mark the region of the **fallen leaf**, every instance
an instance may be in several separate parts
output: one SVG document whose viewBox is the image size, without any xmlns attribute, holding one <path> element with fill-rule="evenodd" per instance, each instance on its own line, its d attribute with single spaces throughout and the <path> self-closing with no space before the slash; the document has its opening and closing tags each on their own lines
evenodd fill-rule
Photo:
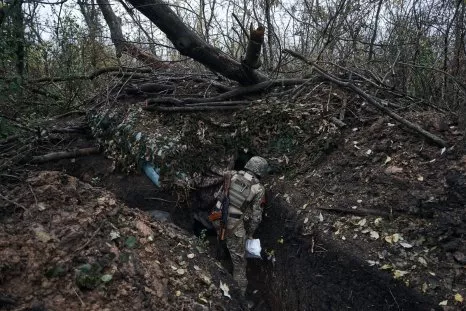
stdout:
<svg viewBox="0 0 466 311">
<path fill-rule="evenodd" d="M 136 224 L 136 228 L 141 232 L 143 236 L 149 236 L 153 235 L 153 233 L 149 226 L 147 226 L 144 222 L 140 221 L 137 221 Z"/>
<path fill-rule="evenodd" d="M 445 301 L 442 301 L 438 304 L 441 306 L 446 306 L 448 304 L 448 300 L 443 300 Z"/>
<path fill-rule="evenodd" d="M 126 239 L 125 244 L 128 248 L 132 248 L 136 246 L 137 241 L 136 237 L 132 236 L 130 236 Z"/>
<path fill-rule="evenodd" d="M 46 204 L 42 202 L 39 202 L 37 205 L 39 211 L 44 211 L 46 208 Z"/>
<path fill-rule="evenodd" d="M 367 221 L 365 218 L 361 219 L 357 224 L 359 226 L 365 226 Z"/>
<path fill-rule="evenodd" d="M 231 297 L 229 293 L 229 289 L 228 285 L 224 283 L 221 280 L 220 282 L 220 288 L 222 291 L 224 296 L 230 298 L 231 300 Z"/>
<path fill-rule="evenodd" d="M 302 208 L 304 210 L 305 210 L 309 203 L 307 203 L 303 205 Z"/>
<path fill-rule="evenodd" d="M 396 233 L 385 237 L 385 241 L 391 244 L 395 243 L 399 241 L 401 236 L 399 235 L 401 234 Z"/>
<path fill-rule="evenodd" d="M 201 273 L 199 273 L 199 277 L 203 283 L 207 284 L 205 285 L 210 285 L 212 283 L 211 279 L 207 276 Z"/>
<path fill-rule="evenodd" d="M 46 243 L 52 239 L 52 237 L 47 233 L 43 231 L 36 231 L 35 234 L 36 234 L 36 238 L 40 241 L 44 243 Z"/>
<path fill-rule="evenodd" d="M 390 162 L 392 159 L 391 157 L 387 156 L 387 157 L 384 162 L 384 165 Z"/>
<path fill-rule="evenodd" d="M 181 291 L 177 290 L 175 293 L 175 294 L 178 298 L 181 294 Z"/>
<path fill-rule="evenodd" d="M 195 265 L 193 266 L 194 270 L 199 271 L 200 270 L 199 266 Z"/>
<path fill-rule="evenodd" d="M 401 242 L 399 243 L 402 247 L 407 248 L 411 248 L 414 246 L 410 244 L 405 242 Z"/>
<path fill-rule="evenodd" d="M 428 287 L 427 283 L 423 283 L 422 285 L 422 289 L 421 287 L 423 293 L 425 293 L 427 291 Z"/>
<path fill-rule="evenodd" d="M 385 264 L 379 269 L 386 270 L 393 268 L 391 267 L 393 266 L 389 264 Z"/>
<path fill-rule="evenodd" d="M 192 253 L 191 253 L 187 255 L 187 258 L 191 259 L 195 257 L 196 256 Z"/>
<path fill-rule="evenodd" d="M 282 238 L 281 238 L 277 240 L 277 243 L 282 244 L 284 243 L 284 239 Z"/>
<path fill-rule="evenodd" d="M 423 176 L 418 176 L 417 179 L 419 181 L 423 181 L 424 180 Z"/>
<path fill-rule="evenodd" d="M 376 231 L 370 231 L 370 237 L 377 240 L 377 238 L 378 240 L 380 236 L 378 232 Z"/>
<path fill-rule="evenodd" d="M 440 152 L 441 155 L 444 155 L 442 154 L 446 151 L 446 147 L 443 147 Z"/>
<path fill-rule="evenodd" d="M 366 261 L 370 264 L 368 265 L 371 266 L 378 265 L 379 263 L 379 261 L 369 260 Z"/>
<path fill-rule="evenodd" d="M 380 216 L 378 219 L 377 217 L 374 221 L 374 224 L 377 226 L 379 226 L 382 221 L 382 219 Z"/>
<path fill-rule="evenodd" d="M 324 219 L 322 213 L 319 213 L 319 214 L 318 218 L 320 222 L 323 222 Z"/>
<path fill-rule="evenodd" d="M 309 220 L 307 216 L 304 220 L 304 224 L 306 224 L 308 221 Z"/>
<path fill-rule="evenodd" d="M 462 303 L 464 300 L 461 294 L 457 293 L 456 293 L 454 297 L 455 301 L 460 302 L 458 303 Z"/>
<path fill-rule="evenodd" d="M 176 271 L 178 275 L 184 275 L 186 271 L 185 270 L 180 268 L 181 269 L 177 269 L 177 271 Z"/>
<path fill-rule="evenodd" d="M 372 150 L 370 149 L 369 148 L 366 152 L 366 155 L 368 155 L 372 154 Z"/>
<path fill-rule="evenodd" d="M 291 203 L 291 199 L 289 195 L 290 194 L 286 194 L 283 196 L 287 203 Z"/>
<path fill-rule="evenodd" d="M 120 233 L 118 231 L 114 230 L 113 229 L 110 233 L 110 239 L 113 240 L 114 240 L 120 237 Z"/>
<path fill-rule="evenodd" d="M 427 262 L 423 257 L 419 257 L 418 260 L 418 262 L 422 264 L 423 266 L 427 266 Z"/>
<path fill-rule="evenodd" d="M 107 283 L 111 281 L 112 279 L 112 275 L 110 274 L 105 274 L 101 277 L 101 281 L 105 283 Z"/>
<path fill-rule="evenodd" d="M 385 173 L 388 174 L 394 174 L 399 173 L 403 171 L 403 168 L 395 166 L 390 166 L 386 168 Z"/>
<path fill-rule="evenodd" d="M 396 270 L 395 270 L 393 274 L 394 274 L 394 278 L 396 279 L 400 278 L 405 275 L 409 273 L 408 271 Z"/>
</svg>

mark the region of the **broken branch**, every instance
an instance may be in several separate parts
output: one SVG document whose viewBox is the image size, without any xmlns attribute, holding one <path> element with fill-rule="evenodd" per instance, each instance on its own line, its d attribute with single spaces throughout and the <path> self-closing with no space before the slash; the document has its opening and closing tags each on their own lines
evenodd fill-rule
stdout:
<svg viewBox="0 0 466 311">
<path fill-rule="evenodd" d="M 212 105 L 197 106 L 177 106 L 173 107 L 159 106 L 153 106 L 147 107 L 144 109 L 152 111 L 169 112 L 190 112 L 211 111 L 219 111 L 234 110 L 239 109 L 246 106 L 247 105 L 237 105 L 239 104 L 233 105 L 225 105 L 223 102 L 223 105 L 213 105 L 210 103 L 208 103 Z"/>
<path fill-rule="evenodd" d="M 232 90 L 216 96 L 208 98 L 189 98 L 182 100 L 177 99 L 172 97 L 163 98 L 149 99 L 145 102 L 149 105 L 163 103 L 167 103 L 175 105 L 181 105 L 185 104 L 194 103 L 220 102 L 234 98 L 260 92 L 272 87 L 281 86 L 288 86 L 305 83 L 311 79 L 279 79 L 277 80 L 265 81 L 257 84 L 248 86 L 238 87 Z"/>
<path fill-rule="evenodd" d="M 109 67 L 98 69 L 91 73 L 87 75 L 66 76 L 64 77 L 46 77 L 27 81 L 32 83 L 53 82 L 59 82 L 77 80 L 92 80 L 101 75 L 106 73 L 117 72 L 130 72 L 145 73 L 149 73 L 153 71 L 148 68 L 132 68 L 120 67 L 114 66 L 116 67 Z"/>
<path fill-rule="evenodd" d="M 42 163 L 61 159 L 70 158 L 74 158 L 82 156 L 86 156 L 94 154 L 100 153 L 100 149 L 97 147 L 90 147 L 88 148 L 78 149 L 70 151 L 66 151 L 56 152 L 51 153 L 40 156 L 33 156 L 31 162 L 34 163 Z"/>
<path fill-rule="evenodd" d="M 286 49 L 285 48 L 284 52 L 289 54 L 294 57 L 313 67 L 318 73 L 326 79 L 340 86 L 345 87 L 353 91 L 359 95 L 363 98 L 369 103 L 395 120 L 418 133 L 428 139 L 440 146 L 445 147 L 448 145 L 446 141 L 435 135 L 423 129 L 418 125 L 407 120 L 402 117 L 389 109 L 385 107 L 376 100 L 371 96 L 353 84 L 349 82 L 345 82 L 328 73 L 313 62 L 307 59 L 302 55 L 290 50 Z"/>
</svg>

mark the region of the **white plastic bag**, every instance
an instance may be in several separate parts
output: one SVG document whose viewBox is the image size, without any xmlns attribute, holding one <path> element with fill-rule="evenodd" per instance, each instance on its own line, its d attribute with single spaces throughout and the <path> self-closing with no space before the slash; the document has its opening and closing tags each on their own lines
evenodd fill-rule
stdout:
<svg viewBox="0 0 466 311">
<path fill-rule="evenodd" d="M 260 240 L 258 239 L 247 239 L 245 245 L 245 257 L 248 258 L 253 258 L 262 259 L 261 254 L 261 247 Z"/>
</svg>

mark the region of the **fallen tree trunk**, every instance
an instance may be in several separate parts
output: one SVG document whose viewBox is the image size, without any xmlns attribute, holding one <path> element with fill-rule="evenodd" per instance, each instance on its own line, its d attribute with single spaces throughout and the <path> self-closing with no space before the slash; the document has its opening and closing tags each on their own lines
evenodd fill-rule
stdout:
<svg viewBox="0 0 466 311">
<path fill-rule="evenodd" d="M 160 30 L 166 34 L 168 38 L 182 55 L 188 56 L 204 65 L 208 68 L 244 85 L 251 85 L 268 79 L 266 76 L 251 69 L 234 60 L 223 52 L 207 43 L 181 20 L 163 0 L 128 0 L 134 7 L 152 21 Z"/>
<path fill-rule="evenodd" d="M 305 63 L 314 67 L 315 71 L 328 80 L 340 86 L 350 89 L 363 98 L 370 104 L 374 106 L 381 111 L 400 123 L 413 130 L 424 137 L 440 146 L 444 147 L 448 146 L 447 142 L 439 137 L 425 130 L 418 125 L 403 118 L 402 117 L 381 104 L 371 96 L 353 84 L 352 83 L 343 81 L 328 73 L 323 69 L 313 62 L 307 59 L 302 55 L 290 50 L 286 49 L 285 48 L 284 52 L 289 54 Z"/>
<path fill-rule="evenodd" d="M 40 156 L 36 156 L 32 157 L 31 162 L 34 163 L 42 163 L 61 159 L 70 158 L 74 158 L 82 156 L 86 156 L 99 153 L 100 149 L 97 147 L 90 147 L 88 148 L 78 149 L 70 151 L 66 151 L 56 152 L 51 153 Z"/>
</svg>

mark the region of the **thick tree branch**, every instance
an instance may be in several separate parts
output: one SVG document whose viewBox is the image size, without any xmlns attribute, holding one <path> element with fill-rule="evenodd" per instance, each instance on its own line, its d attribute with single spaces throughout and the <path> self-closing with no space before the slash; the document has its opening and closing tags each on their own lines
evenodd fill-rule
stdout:
<svg viewBox="0 0 466 311">
<path fill-rule="evenodd" d="M 120 20 L 115 13 L 114 13 L 108 0 L 97 0 L 97 2 L 109 27 L 112 41 L 115 46 L 117 54 L 117 57 L 120 57 L 123 52 L 129 55 L 142 62 L 153 69 L 157 69 L 164 68 L 168 67 L 168 63 L 161 62 L 158 58 L 153 55 L 142 50 L 135 45 L 126 41 L 123 35 Z"/>
<path fill-rule="evenodd" d="M 418 125 L 407 120 L 403 118 L 389 109 L 382 105 L 370 95 L 366 93 L 361 89 L 357 87 L 349 82 L 345 82 L 326 72 L 321 68 L 313 62 L 307 59 L 302 55 L 290 50 L 285 49 L 284 52 L 287 53 L 309 65 L 313 66 L 316 72 L 318 72 L 321 76 L 334 83 L 340 86 L 345 87 L 353 91 L 357 94 L 364 98 L 367 102 L 397 121 L 435 143 L 441 146 L 447 146 L 447 142 L 439 137 L 423 129 Z"/>
<path fill-rule="evenodd" d="M 114 66 L 116 67 L 109 67 L 98 69 L 91 73 L 87 75 L 66 76 L 64 77 L 46 77 L 27 81 L 30 83 L 55 82 L 69 81 L 76 80 L 92 80 L 101 75 L 106 73 L 115 72 L 124 72 L 151 73 L 153 69 L 145 68 L 132 68 L 120 67 Z"/>
<path fill-rule="evenodd" d="M 90 147 L 88 148 L 78 149 L 70 151 L 66 151 L 56 152 L 51 153 L 40 156 L 34 156 L 31 160 L 32 163 L 42 163 L 61 159 L 70 158 L 74 158 L 82 156 L 86 156 L 99 153 L 100 149 L 97 147 Z"/>
<path fill-rule="evenodd" d="M 174 45 L 177 50 L 182 54 L 190 57 L 206 66 L 208 68 L 244 85 L 256 84 L 256 83 L 267 80 L 267 77 L 261 74 L 243 66 L 218 49 L 208 44 L 202 39 L 191 29 L 181 21 L 181 20 L 163 0 L 128 0 L 133 6 L 152 21 L 160 30 L 166 34 L 168 38 Z"/>
<path fill-rule="evenodd" d="M 301 84 L 312 80 L 310 79 L 279 79 L 275 80 L 265 81 L 254 85 L 238 87 L 232 90 L 213 97 L 207 98 L 187 98 L 182 100 L 171 97 L 151 99 L 150 98 L 147 102 L 148 105 L 164 103 L 167 104 L 178 105 L 182 105 L 194 103 L 220 102 L 234 98 L 261 92 L 267 89 L 272 87 L 283 86 L 288 86 Z"/>
</svg>

